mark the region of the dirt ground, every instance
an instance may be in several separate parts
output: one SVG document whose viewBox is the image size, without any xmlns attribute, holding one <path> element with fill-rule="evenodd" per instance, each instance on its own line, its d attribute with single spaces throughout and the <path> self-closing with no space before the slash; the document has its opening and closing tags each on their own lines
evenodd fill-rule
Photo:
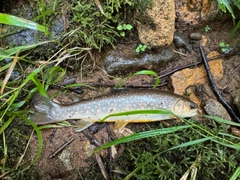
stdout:
<svg viewBox="0 0 240 180">
<path fill-rule="evenodd" d="M 44 144 L 42 153 L 40 158 L 35 165 L 42 179 L 85 179 L 84 177 L 86 173 L 93 173 L 88 169 L 93 165 L 98 167 L 95 156 L 89 156 L 89 149 L 92 145 L 96 146 L 96 141 L 100 144 L 105 144 L 111 140 L 111 136 L 109 135 L 108 126 L 112 127 L 112 124 L 101 124 L 97 123 L 82 133 L 75 133 L 74 128 L 57 128 L 55 133 L 55 129 L 48 129 L 42 130 Z M 240 63 L 238 54 L 233 55 L 223 54 L 223 76 L 216 83 L 224 98 L 229 104 L 233 106 L 233 98 L 240 88 Z M 207 38 L 207 42 L 204 47 L 206 54 L 210 53 L 212 51 L 220 51 L 219 44 L 221 42 L 228 42 L 233 49 L 233 51 L 238 51 L 239 47 L 239 39 L 229 39 L 230 24 L 220 22 L 208 24 L 212 28 L 208 33 L 204 32 L 204 27 L 196 30 L 201 33 Z M 65 77 L 66 79 L 74 77 L 78 83 L 84 83 L 99 85 L 95 90 L 84 89 L 84 94 L 83 98 L 88 98 L 109 92 L 113 87 L 107 87 L 106 84 L 111 86 L 117 83 L 116 79 L 111 79 L 100 69 L 95 68 L 93 71 L 91 76 L 84 76 L 82 80 L 80 78 L 79 72 L 74 72 L 70 73 Z M 157 72 L 160 76 L 179 67 L 201 61 L 200 54 L 199 52 L 194 52 L 191 54 L 187 53 L 182 55 L 179 52 L 179 59 L 170 66 L 163 70 Z M 209 98 L 216 99 L 208 83 L 200 84 L 195 84 L 193 83 L 195 95 L 200 99 L 200 106 L 204 106 L 205 103 Z M 127 81 L 126 85 L 130 86 L 151 87 L 154 83 L 154 77 L 146 76 L 141 75 L 141 76 L 134 77 Z M 68 92 L 68 94 L 59 94 L 56 99 L 60 103 L 64 104 L 73 103 L 75 99 L 81 99 L 83 96 L 72 92 Z M 163 86 L 159 87 L 160 89 L 173 92 L 174 89 L 168 75 L 167 77 L 162 78 Z M 99 153 L 104 165 L 113 160 L 111 159 L 109 149 Z M 64 150 L 51 159 L 49 156 L 65 143 L 74 137 L 74 139 Z M 31 142 L 31 152 L 30 157 L 34 157 L 37 150 L 38 139 L 35 135 Z M 145 128 L 145 124 L 129 124 L 127 127 L 133 131 L 140 131 Z M 94 172 L 96 179 L 102 179 L 100 167 L 98 172 Z M 52 89 L 49 93 L 52 93 L 56 90 Z M 117 155 L 121 154 L 121 147 Z M 190 67 L 193 69 L 198 67 L 194 66 Z M 101 68 L 100 62 L 97 66 Z M 184 34 L 188 34 L 188 32 L 184 32 Z M 105 168 L 109 171 L 109 167 Z"/>
</svg>

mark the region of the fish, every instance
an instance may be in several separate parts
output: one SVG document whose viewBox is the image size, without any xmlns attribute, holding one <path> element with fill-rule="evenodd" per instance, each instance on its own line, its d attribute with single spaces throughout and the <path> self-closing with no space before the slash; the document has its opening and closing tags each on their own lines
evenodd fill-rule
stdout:
<svg viewBox="0 0 240 180">
<path fill-rule="evenodd" d="M 37 125 L 41 125 L 59 122 L 64 120 L 73 119 L 78 119 L 77 123 L 78 127 L 75 132 L 79 132 L 87 128 L 96 122 L 101 122 L 103 118 L 104 118 L 110 114 L 119 113 L 128 111 L 143 110 L 152 110 L 163 109 L 168 110 L 178 116 L 183 118 L 187 118 L 194 117 L 198 112 L 198 106 L 193 102 L 183 96 L 175 94 L 153 89 L 140 89 L 134 90 L 125 89 L 121 90 L 93 98 L 83 100 L 77 103 L 69 105 L 64 105 L 58 104 L 39 94 L 35 94 L 32 99 L 32 103 L 36 111 L 29 118 Z M 151 122 L 172 119 L 177 118 L 167 114 L 151 114 L 147 113 L 145 114 L 140 114 L 117 116 L 111 116 L 105 119 L 104 122 L 115 122 L 114 128 L 115 130 L 124 128 L 128 123 L 132 123 Z"/>
</svg>

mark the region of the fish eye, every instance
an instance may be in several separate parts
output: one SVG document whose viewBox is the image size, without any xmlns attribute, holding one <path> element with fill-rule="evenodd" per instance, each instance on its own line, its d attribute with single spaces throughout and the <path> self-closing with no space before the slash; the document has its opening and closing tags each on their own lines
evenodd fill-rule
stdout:
<svg viewBox="0 0 240 180">
<path fill-rule="evenodd" d="M 194 109 L 198 107 L 197 106 L 195 103 L 191 102 L 190 103 L 190 109 Z"/>
</svg>

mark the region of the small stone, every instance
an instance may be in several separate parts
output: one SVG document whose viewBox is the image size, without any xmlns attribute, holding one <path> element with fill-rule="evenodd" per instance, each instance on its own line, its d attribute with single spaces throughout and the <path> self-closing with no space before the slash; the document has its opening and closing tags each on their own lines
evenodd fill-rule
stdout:
<svg viewBox="0 0 240 180">
<path fill-rule="evenodd" d="M 137 53 L 129 46 L 124 46 L 118 46 L 118 48 L 107 53 L 108 54 L 104 57 L 104 61 L 103 64 L 107 73 L 112 75 L 116 75 L 129 73 L 147 69 L 155 71 L 159 71 L 159 69 L 166 66 L 171 62 L 176 59 L 177 55 L 169 48 L 163 48 L 153 51 L 149 52 Z"/>
<path fill-rule="evenodd" d="M 146 14 L 147 15 L 141 15 L 141 17 L 139 17 L 138 22 L 137 28 L 140 41 L 144 44 L 153 47 L 161 47 L 169 45 L 172 43 L 175 26 L 175 6 L 174 1 L 170 0 L 152 0 L 152 8 L 147 9 Z"/>
<path fill-rule="evenodd" d="M 187 39 L 186 39 L 184 35 L 177 31 L 175 31 L 174 36 L 174 37 L 173 41 L 177 49 L 178 48 L 182 48 L 184 49 L 190 53 L 191 53 L 192 49 L 191 50 L 191 45 L 189 44 Z"/>
<path fill-rule="evenodd" d="M 222 104 L 217 101 L 213 99 L 209 99 L 206 103 L 205 107 L 204 105 L 204 110 L 206 111 L 208 115 L 215 116 L 217 116 L 226 120 L 231 120 L 231 118 L 226 110 L 222 105 Z"/>
<path fill-rule="evenodd" d="M 201 33 L 197 32 L 194 32 L 189 34 L 189 38 L 192 40 L 201 40 L 202 38 L 202 37 Z"/>
<path fill-rule="evenodd" d="M 240 90 L 239 93 L 238 91 L 236 95 L 235 95 L 233 103 L 237 106 L 237 107 L 240 114 Z"/>
</svg>

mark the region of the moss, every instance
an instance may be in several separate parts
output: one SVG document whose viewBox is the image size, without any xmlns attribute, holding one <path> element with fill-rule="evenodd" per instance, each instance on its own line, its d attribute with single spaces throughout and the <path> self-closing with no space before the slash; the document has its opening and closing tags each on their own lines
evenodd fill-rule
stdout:
<svg viewBox="0 0 240 180">
<path fill-rule="evenodd" d="M 29 136 L 28 136 L 31 132 L 31 128 L 25 123 L 21 120 L 17 118 L 9 125 L 9 126 L 7 130 L 4 132 L 6 140 L 7 152 L 7 157 L 5 167 L 7 171 L 10 171 L 7 176 L 11 177 L 11 179 L 19 180 L 24 179 L 34 180 L 35 179 L 40 179 L 36 169 L 33 167 L 28 168 L 30 169 L 25 169 L 28 165 L 29 162 L 25 162 L 21 161 L 21 165 L 17 169 L 16 166 L 26 147 L 26 145 L 29 139 Z M 0 153 L 1 161 L 4 156 L 3 138 L 0 138 Z"/>
<path fill-rule="evenodd" d="M 70 23 L 70 29 L 78 29 L 71 35 L 70 39 L 73 39 L 75 44 L 101 50 L 104 46 L 109 44 L 113 46 L 116 41 L 121 38 L 119 33 L 120 33 L 117 29 L 118 24 L 129 24 L 136 25 L 135 12 L 143 13 L 146 8 L 150 3 L 150 1 L 144 1 L 142 0 L 137 2 L 133 0 L 126 1 L 122 0 L 116 1 L 105 1 L 101 4 L 105 15 L 100 12 L 98 8 L 93 2 L 85 1 L 79 1 L 72 7 L 72 11 L 73 17 Z M 130 33 L 124 38 L 129 38 Z"/>
<path fill-rule="evenodd" d="M 196 165 L 197 171 L 197 179 L 229 179 L 239 164 L 240 153 L 234 150 L 211 141 L 207 141 L 203 143 L 189 146 L 184 148 L 180 148 L 162 153 L 161 155 L 156 155 L 159 153 L 165 151 L 170 148 L 189 141 L 202 138 L 202 136 L 193 129 L 186 129 L 186 130 L 171 134 L 163 135 L 138 141 L 125 144 L 126 149 L 117 163 L 121 167 L 117 166 L 124 172 L 132 172 L 137 167 L 150 159 L 155 158 L 152 161 L 144 165 L 134 176 L 135 178 L 140 180 L 142 179 L 146 180 L 155 179 L 180 179 L 190 166 L 195 162 L 198 157 L 200 157 L 200 161 L 199 165 Z M 217 127 L 212 128 L 205 124 L 204 128 L 209 131 L 215 134 L 219 131 L 225 130 L 225 128 Z M 122 179 L 124 176 L 118 174 L 118 179 Z"/>
</svg>

